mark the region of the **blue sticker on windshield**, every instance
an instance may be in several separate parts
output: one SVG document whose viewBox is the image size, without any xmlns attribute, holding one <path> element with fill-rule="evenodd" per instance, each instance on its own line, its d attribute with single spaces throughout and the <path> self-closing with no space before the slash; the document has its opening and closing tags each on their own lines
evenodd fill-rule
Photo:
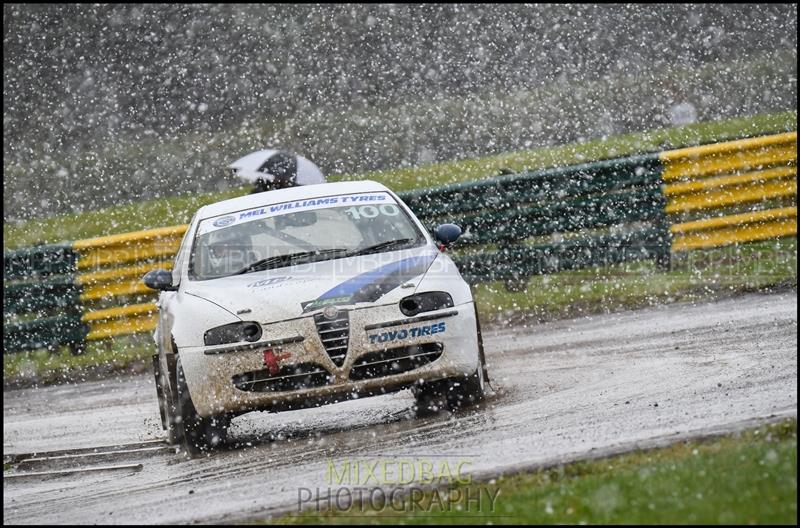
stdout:
<svg viewBox="0 0 800 528">
<path fill-rule="evenodd" d="M 214 221 L 213 224 L 216 227 L 224 227 L 229 225 L 236 221 L 236 218 L 233 216 L 226 216 L 219 218 Z"/>
</svg>

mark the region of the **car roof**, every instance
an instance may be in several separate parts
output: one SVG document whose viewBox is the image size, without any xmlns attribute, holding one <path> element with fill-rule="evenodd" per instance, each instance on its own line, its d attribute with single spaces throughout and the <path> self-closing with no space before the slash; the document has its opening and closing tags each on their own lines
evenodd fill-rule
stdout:
<svg viewBox="0 0 800 528">
<path fill-rule="evenodd" d="M 301 186 L 262 192 L 230 199 L 207 205 L 198 210 L 198 219 L 204 219 L 257 207 L 313 198 L 353 193 L 358 193 L 382 191 L 390 191 L 387 187 L 377 182 L 366 180 L 362 181 L 340 182 Z"/>
</svg>

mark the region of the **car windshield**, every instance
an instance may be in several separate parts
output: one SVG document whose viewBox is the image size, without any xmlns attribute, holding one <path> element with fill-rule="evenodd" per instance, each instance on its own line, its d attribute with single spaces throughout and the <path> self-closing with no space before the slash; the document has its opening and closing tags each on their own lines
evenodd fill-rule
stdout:
<svg viewBox="0 0 800 528">
<path fill-rule="evenodd" d="M 424 243 L 425 239 L 409 216 L 388 192 L 375 192 L 332 196 L 269 205 L 205 219 L 200 222 L 193 244 L 188 273 L 193 280 L 204 280 L 303 263 L 413 247 Z"/>
</svg>

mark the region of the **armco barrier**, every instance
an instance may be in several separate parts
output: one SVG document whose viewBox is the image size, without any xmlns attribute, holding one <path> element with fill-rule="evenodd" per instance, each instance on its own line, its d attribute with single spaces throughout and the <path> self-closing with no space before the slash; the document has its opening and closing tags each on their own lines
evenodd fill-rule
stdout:
<svg viewBox="0 0 800 528">
<path fill-rule="evenodd" d="M 510 287 L 519 286 L 531 275 L 652 258 L 665 267 L 671 253 L 797 234 L 796 191 L 796 132 L 510 175 L 408 192 L 399 194 L 429 228 L 443 220 L 459 223 L 465 231 L 453 256 L 466 279 L 471 282 L 502 280 Z M 170 227 L 4 252 L 4 352 L 62 345 L 79 346 L 82 342 L 153 330 L 156 322 L 155 294 L 141 283 L 141 276 L 151 269 L 168 268 L 187 226 Z"/>
<path fill-rule="evenodd" d="M 473 283 L 491 280 L 504 280 L 508 288 L 519 289 L 528 276 L 589 266 L 650 258 L 665 266 L 670 256 L 670 237 L 665 215 L 665 202 L 661 187 L 661 165 L 656 154 L 630 157 L 538 171 L 404 193 L 401 197 L 429 227 L 445 219 L 459 224 L 465 232 L 458 245 L 468 250 L 454 258 L 466 280 Z M 541 238 L 555 234 L 566 239 L 555 243 Z"/>
<path fill-rule="evenodd" d="M 59 244 L 43 245 L 26 248 L 4 253 L 4 280 L 17 279 L 29 277 L 37 277 L 55 274 L 64 274 L 73 272 L 75 268 L 76 255 L 70 242 Z"/>
</svg>

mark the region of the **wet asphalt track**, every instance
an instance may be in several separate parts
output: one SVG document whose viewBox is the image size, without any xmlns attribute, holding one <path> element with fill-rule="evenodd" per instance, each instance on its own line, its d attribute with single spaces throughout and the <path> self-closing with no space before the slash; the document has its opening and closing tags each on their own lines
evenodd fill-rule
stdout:
<svg viewBox="0 0 800 528">
<path fill-rule="evenodd" d="M 299 488 L 324 489 L 329 458 L 340 468 L 343 460 L 414 459 L 468 461 L 467 468 L 478 478 L 677 441 L 684 438 L 734 430 L 775 417 L 797 416 L 797 293 L 766 294 L 757 294 L 697 305 L 680 304 L 623 313 L 560 321 L 529 327 L 486 332 L 487 357 L 495 391 L 480 407 L 450 416 L 416 419 L 411 411 L 413 397 L 407 392 L 282 414 L 255 413 L 235 419 L 230 446 L 210 458 L 187 460 L 164 447 L 151 377 L 146 376 L 4 392 L 4 457 L 13 467 L 4 473 L 4 523 L 171 523 L 235 521 L 297 509 Z M 111 469 L 54 476 L 34 473 L 66 469 L 107 468 Z"/>
</svg>

